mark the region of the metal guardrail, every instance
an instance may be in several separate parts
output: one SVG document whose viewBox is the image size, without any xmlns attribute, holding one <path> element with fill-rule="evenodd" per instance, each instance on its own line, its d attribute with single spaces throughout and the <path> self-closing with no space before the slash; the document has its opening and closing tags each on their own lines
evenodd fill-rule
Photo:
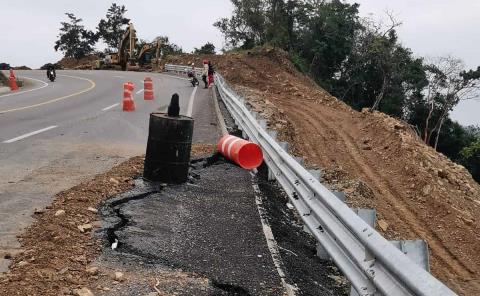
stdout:
<svg viewBox="0 0 480 296">
<path fill-rule="evenodd" d="M 186 74 L 191 70 L 191 66 L 187 66 L 177 65 L 166 64 L 165 66 L 165 70 L 169 72 L 174 72 L 180 74 Z M 197 76 L 201 76 L 202 74 L 203 68 L 195 68 L 195 73 Z"/>
<path fill-rule="evenodd" d="M 243 100 L 230 88 L 222 76 L 216 73 L 216 85 L 222 99 L 239 128 L 248 136 L 250 140 L 260 145 L 264 153 L 264 158 L 266 163 L 278 182 L 288 195 L 303 221 L 315 238 L 328 253 L 350 282 L 359 295 L 414 295 L 447 296 L 456 294 L 429 273 L 416 264 L 358 216 L 315 178 L 278 144 L 259 123 L 246 107 Z M 184 72 L 187 67 L 181 66 L 167 65 L 165 70 Z"/>
</svg>

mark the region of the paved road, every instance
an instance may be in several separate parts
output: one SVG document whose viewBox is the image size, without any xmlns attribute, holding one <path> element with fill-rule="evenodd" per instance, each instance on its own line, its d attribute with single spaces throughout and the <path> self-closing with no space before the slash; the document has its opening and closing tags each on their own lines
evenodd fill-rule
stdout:
<svg viewBox="0 0 480 296">
<path fill-rule="evenodd" d="M 210 90 L 195 89 L 184 79 L 163 74 L 109 71 L 57 71 L 57 80 L 53 83 L 48 82 L 43 71 L 17 71 L 17 75 L 29 81 L 29 85 L 20 92 L 0 96 L 0 259 L 3 252 L 17 249 L 19 245 L 15 237 L 21 229 L 31 222 L 31 214 L 35 208 L 42 208 L 49 204 L 54 194 L 111 167 L 126 158 L 144 153 L 148 130 L 148 113 L 159 110 L 165 110 L 173 93 L 177 92 L 180 96 L 181 113 L 191 115 L 196 119 L 194 141 L 201 142 L 214 143 L 218 136 L 211 104 Z M 121 111 L 121 102 L 123 94 L 122 84 L 127 81 L 133 81 L 135 85 L 136 112 L 127 113 Z M 154 101 L 143 101 L 143 80 L 146 75 L 152 76 L 156 96 Z M 0 271 L 3 264 L 0 260 Z"/>
</svg>

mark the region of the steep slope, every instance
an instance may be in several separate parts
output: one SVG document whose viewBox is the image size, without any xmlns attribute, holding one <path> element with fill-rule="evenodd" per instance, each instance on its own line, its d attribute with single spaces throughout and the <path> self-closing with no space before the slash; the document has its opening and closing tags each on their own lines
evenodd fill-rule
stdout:
<svg viewBox="0 0 480 296">
<path fill-rule="evenodd" d="M 480 295 L 480 188 L 465 168 L 454 163 L 422 142 L 407 124 L 383 114 L 366 110 L 358 112 L 338 100 L 313 83 L 309 78 L 296 71 L 284 54 L 276 51 L 262 50 L 254 52 L 205 57 L 211 60 L 224 77 L 243 95 L 256 111 L 260 112 L 268 120 L 270 128 L 278 130 L 282 138 L 292 143 L 294 154 L 305 156 L 309 165 L 321 167 L 333 183 L 347 193 L 347 203 L 358 206 L 373 206 L 377 211 L 380 223 L 377 228 L 389 239 L 425 239 L 429 244 L 432 273 L 461 295 Z M 199 66 L 204 56 L 183 55 L 169 58 L 168 63 L 186 64 L 194 62 Z M 358 194 L 358 189 L 372 194 Z"/>
</svg>

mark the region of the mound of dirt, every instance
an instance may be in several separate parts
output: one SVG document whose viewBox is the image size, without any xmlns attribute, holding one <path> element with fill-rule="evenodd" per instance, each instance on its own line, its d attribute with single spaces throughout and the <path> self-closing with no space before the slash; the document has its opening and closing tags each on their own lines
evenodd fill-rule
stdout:
<svg viewBox="0 0 480 296">
<path fill-rule="evenodd" d="M 480 186 L 473 179 L 467 170 L 423 143 L 407 124 L 381 113 L 367 110 L 357 112 L 319 87 L 308 77 L 297 71 L 283 52 L 266 49 L 247 52 L 214 56 L 181 55 L 169 57 L 166 62 L 187 65 L 193 62 L 199 67 L 203 58 L 211 60 L 217 69 L 237 91 L 245 97 L 253 109 L 268 120 L 269 128 L 279 131 L 280 138 L 291 143 L 293 153 L 305 157 L 308 165 L 313 167 L 320 166 L 325 173 L 328 186 L 345 191 L 349 205 L 375 207 L 380 222 L 377 228 L 389 239 L 425 239 L 430 247 L 432 273 L 458 293 L 464 295 L 480 295 Z"/>
<path fill-rule="evenodd" d="M 74 58 L 64 58 L 60 60 L 56 65 L 60 65 L 62 69 L 91 69 L 92 67 L 92 63 L 97 60 L 100 59 L 95 55 L 89 55 L 89 56 L 79 59 L 78 60 Z"/>
</svg>

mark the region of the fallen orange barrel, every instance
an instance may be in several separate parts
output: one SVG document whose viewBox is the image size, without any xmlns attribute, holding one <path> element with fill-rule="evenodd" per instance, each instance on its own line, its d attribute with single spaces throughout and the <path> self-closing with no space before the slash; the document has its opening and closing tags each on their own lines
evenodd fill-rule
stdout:
<svg viewBox="0 0 480 296">
<path fill-rule="evenodd" d="M 217 151 L 221 153 L 224 157 L 234 162 L 244 169 L 253 169 L 258 167 L 262 164 L 263 160 L 263 154 L 261 148 L 256 144 L 237 137 L 226 134 L 219 141 L 217 145 Z"/>
<path fill-rule="evenodd" d="M 146 77 L 144 80 L 144 100 L 152 100 L 154 99 L 153 88 L 153 83 L 151 78 L 150 77 Z"/>
<path fill-rule="evenodd" d="M 131 82 L 126 82 L 128 83 L 124 83 L 124 90 L 123 107 L 123 111 L 128 112 L 135 111 L 135 102 L 134 104 L 132 93 L 134 89 L 134 84 Z"/>
</svg>

